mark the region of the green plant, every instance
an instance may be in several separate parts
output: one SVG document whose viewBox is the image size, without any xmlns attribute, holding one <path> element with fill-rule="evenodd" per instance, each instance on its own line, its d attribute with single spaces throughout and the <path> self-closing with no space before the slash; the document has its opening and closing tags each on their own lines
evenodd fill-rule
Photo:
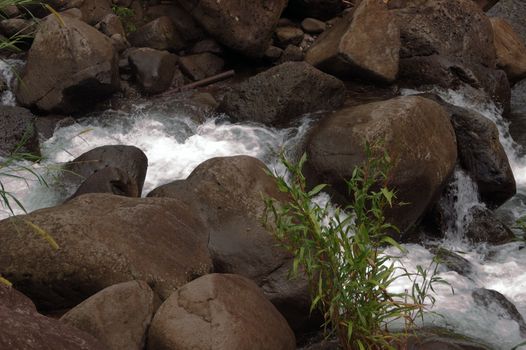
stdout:
<svg viewBox="0 0 526 350">
<path fill-rule="evenodd" d="M 394 349 L 402 343 L 418 318 L 423 318 L 424 313 L 435 300 L 431 294 L 434 283 L 446 283 L 436 275 L 436 262 L 426 270 L 420 266 L 416 272 L 410 273 L 402 267 L 395 267 L 396 257 L 387 254 L 385 247 L 402 248 L 386 233 L 397 228 L 385 221 L 384 208 L 392 205 L 396 195 L 386 186 L 390 164 L 389 156 L 377 147 L 366 146 L 367 160 L 361 167 L 355 168 L 347 184 L 352 198 L 347 206 L 331 210 L 329 204 L 321 205 L 312 200 L 327 186 L 322 183 L 308 192 L 305 178 L 301 171 L 306 159 L 305 154 L 297 164 L 290 163 L 283 155 L 280 159 L 291 175 L 289 183 L 281 176 L 274 175 L 280 191 L 288 195 L 289 201 L 280 203 L 270 197 L 266 199 L 267 212 L 265 218 L 266 225 L 275 235 L 282 246 L 294 255 L 292 275 L 303 274 L 309 282 L 312 295 L 311 311 L 317 308 L 323 313 L 326 333 L 336 335 L 344 349 Z M 392 293 L 388 289 L 399 278 L 410 278 L 413 287 L 402 293 Z M 390 332 L 387 327 L 401 320 L 403 331 Z"/>
<path fill-rule="evenodd" d="M 126 7 L 118 6 L 113 6 L 112 9 L 115 14 L 119 17 L 126 33 L 132 33 L 134 32 L 138 29 L 133 21 L 133 19 L 135 16 L 135 11 Z"/>
</svg>

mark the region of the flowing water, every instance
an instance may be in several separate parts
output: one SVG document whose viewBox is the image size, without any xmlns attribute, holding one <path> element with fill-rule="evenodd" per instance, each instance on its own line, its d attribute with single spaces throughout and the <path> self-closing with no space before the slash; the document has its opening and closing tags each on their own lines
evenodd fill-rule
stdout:
<svg viewBox="0 0 526 350">
<path fill-rule="evenodd" d="M 3 184 L 17 196 L 29 211 L 58 204 L 70 194 L 71 189 L 63 189 L 56 181 L 57 165 L 72 159 L 97 146 L 116 144 L 135 145 L 145 152 L 149 160 L 149 165 L 143 195 L 161 184 L 187 177 L 196 166 L 205 160 L 216 156 L 249 155 L 259 158 L 272 168 L 282 172 L 276 158 L 277 152 L 283 148 L 293 152 L 298 150 L 304 135 L 311 125 L 311 119 L 305 118 L 295 127 L 280 130 L 254 124 L 226 122 L 221 116 L 214 116 L 200 121 L 186 108 L 178 108 L 178 103 L 172 101 L 169 109 L 159 109 L 155 102 L 140 103 L 128 112 L 107 111 L 104 115 L 84 118 L 73 125 L 59 129 L 52 138 L 40 144 L 44 159 L 40 165 L 20 164 L 31 167 L 43 175 L 49 186 L 42 185 L 22 169 L 20 173 L 26 180 L 2 178 Z M 444 239 L 440 245 L 459 253 L 473 265 L 473 272 L 465 277 L 441 267 L 440 275 L 450 283 L 454 290 L 454 295 L 448 287 L 439 287 L 434 310 L 443 316 L 426 317 L 426 325 L 448 326 L 460 333 L 484 340 L 499 349 L 508 349 L 521 341 L 518 324 L 501 316 L 494 308 L 487 309 L 476 305 L 471 295 L 473 289 L 482 287 L 499 291 L 515 304 L 525 318 L 526 311 L 526 249 L 521 251 L 522 243 L 512 243 L 496 247 L 482 245 L 472 246 L 463 238 L 463 232 L 470 221 L 469 208 L 481 205 L 476 194 L 476 186 L 466 174 L 458 169 L 455 174 L 453 196 L 448 199 L 454 212 Z M 507 124 L 493 104 L 482 101 L 480 96 L 472 96 L 472 92 L 436 91 L 442 97 L 452 104 L 476 110 L 497 124 L 502 142 L 510 160 L 520 193 L 499 210 L 512 221 L 526 214 L 526 157 L 519 156 L 519 149 L 509 135 Z M 429 266 L 434 255 L 421 245 L 406 244 L 407 253 L 401 259 L 408 269 L 416 269 L 417 265 Z M 393 291 L 407 289 L 407 281 L 399 280 Z M 13 104 L 12 95 L 5 93 L 1 97 L 4 104 Z M 0 218 L 9 216 L 9 211 L 0 207 Z M 6 74 L 5 67 L 0 66 L 0 73 Z M 16 213 L 21 213 L 22 209 L 15 209 Z"/>
</svg>

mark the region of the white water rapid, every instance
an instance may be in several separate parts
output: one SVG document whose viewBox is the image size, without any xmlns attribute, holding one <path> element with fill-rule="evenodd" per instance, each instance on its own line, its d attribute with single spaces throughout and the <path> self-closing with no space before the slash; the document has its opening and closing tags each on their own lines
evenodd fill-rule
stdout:
<svg viewBox="0 0 526 350">
<path fill-rule="evenodd" d="M 112 144 L 136 145 L 148 155 L 149 166 L 143 195 L 162 184 L 187 177 L 196 166 L 205 160 L 216 156 L 247 155 L 259 158 L 272 168 L 276 167 L 276 151 L 283 147 L 293 151 L 311 125 L 307 117 L 297 127 L 281 130 L 253 124 L 235 124 L 224 122 L 219 115 L 199 122 L 183 109 L 174 109 L 168 114 L 160 111 L 149 103 L 143 103 L 132 108 L 131 112 L 107 112 L 103 118 L 90 117 L 80 120 L 76 124 L 59 129 L 52 138 L 40 144 L 44 159 L 40 165 L 22 164 L 30 167 L 42 174 L 49 183 L 49 187 L 42 185 L 26 172 L 20 172 L 27 180 L 1 178 L 5 185 L 23 204 L 28 211 L 59 204 L 68 194 L 54 183 L 54 175 L 57 164 L 68 161 L 97 146 Z M 425 324 L 447 326 L 462 334 L 481 339 L 499 349 L 507 350 L 522 341 L 517 323 L 500 317 L 499 313 L 476 305 L 471 295 L 473 289 L 482 287 L 499 291 L 515 304 L 526 319 L 526 250 L 519 249 L 525 244 L 515 243 L 494 247 L 482 245 L 472 246 L 463 239 L 462 233 L 469 221 L 469 208 L 480 204 L 475 192 L 475 186 L 469 177 L 460 170 L 455 173 L 455 221 L 451 222 L 442 246 L 459 253 L 473 265 L 473 272 L 465 277 L 441 267 L 440 276 L 447 280 L 455 290 L 453 295 L 448 287 L 439 287 L 436 304 L 434 310 L 443 317 L 427 317 Z M 479 98 L 473 98 L 465 92 L 435 91 L 452 104 L 475 110 L 497 123 L 502 143 L 509 157 L 518 186 L 519 194 L 501 209 L 513 220 L 526 214 L 526 157 L 519 157 L 518 147 L 509 136 L 506 123 L 495 106 L 490 103 L 481 103 Z M 433 254 L 421 245 L 406 244 L 407 254 L 401 259 L 407 268 L 415 269 L 417 265 L 427 266 L 431 263 Z M 400 280 L 394 289 L 407 288 L 406 281 Z M 0 207 L 0 219 L 10 215 L 6 209 Z M 2 95 L 3 103 L 13 103 L 6 95 Z"/>
</svg>

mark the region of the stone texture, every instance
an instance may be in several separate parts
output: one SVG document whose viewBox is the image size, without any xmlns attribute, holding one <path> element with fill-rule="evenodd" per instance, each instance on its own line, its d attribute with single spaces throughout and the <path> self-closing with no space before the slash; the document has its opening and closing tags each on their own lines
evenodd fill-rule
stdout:
<svg viewBox="0 0 526 350">
<path fill-rule="evenodd" d="M 162 16 L 150 22 L 139 28 L 134 32 L 129 34 L 128 37 L 129 42 L 135 47 L 147 47 L 159 50 L 168 50 L 177 51 L 184 48 L 185 44 L 181 36 L 175 28 L 170 18 L 166 16 Z"/>
<path fill-rule="evenodd" d="M 198 276 L 208 273 L 212 266 L 207 246 L 208 235 L 200 220 L 192 210 L 179 200 L 167 198 L 130 198 L 105 194 L 86 194 L 57 207 L 39 210 L 26 215 L 0 221 L 0 263 L 3 275 L 13 283 L 16 288 L 24 292 L 34 300 L 41 310 L 58 310 L 74 306 L 100 290 L 115 284 L 135 279 L 144 280 L 164 299 L 179 287 Z M 34 231 L 34 225 L 52 236 L 59 246 L 58 250 L 52 249 L 49 243 Z"/>
<path fill-rule="evenodd" d="M 8 106 L 0 106 L 0 156 L 6 156 L 17 150 L 19 152 L 28 152 L 36 155 L 40 155 L 38 136 L 35 126 L 35 121 L 36 117 L 28 110 L 22 107 Z"/>
<path fill-rule="evenodd" d="M 343 104 L 345 96 L 345 88 L 341 81 L 312 67 L 308 64 L 303 62 L 289 62 L 277 66 L 250 78 L 236 87 L 224 97 L 220 109 L 236 120 L 247 120 L 276 125 L 286 123 L 304 114 L 324 110 L 332 110 L 339 107 Z"/>
<path fill-rule="evenodd" d="M 505 71 L 510 82 L 516 82 L 526 77 L 526 49 L 525 42 L 514 31 L 511 25 L 503 19 L 497 18 L 491 18 L 491 22 L 494 30 L 494 41 L 496 49 L 497 59 L 497 66 Z"/>
<path fill-rule="evenodd" d="M 41 23 L 28 54 L 27 63 L 21 78 L 23 83 L 19 84 L 16 93 L 18 101 L 23 105 L 37 108 L 44 111 L 69 112 L 77 111 L 83 108 L 92 107 L 93 103 L 105 97 L 119 89 L 118 61 L 116 53 L 109 38 L 85 23 L 69 16 L 62 16 L 63 25 L 52 14 Z"/>
<path fill-rule="evenodd" d="M 327 26 L 325 22 L 318 20 L 314 18 L 306 18 L 301 22 L 301 26 L 304 31 L 311 34 L 319 34 L 326 30 Z"/>
<path fill-rule="evenodd" d="M 453 172 L 457 158 L 457 148 L 454 131 L 446 111 L 437 103 L 421 97 L 408 96 L 343 109 L 325 118 L 312 132 L 307 142 L 307 161 L 304 171 L 310 184 L 330 183 L 336 202 L 346 203 L 348 192 L 345 180 L 351 178 L 353 169 L 365 161 L 365 142 L 374 143 L 381 142 L 393 161 L 389 175 L 387 186 L 397 193 L 397 201 L 409 204 L 390 208 L 386 212 L 387 220 L 398 227 L 402 233 L 417 223 L 426 210 L 434 204 Z"/>
<path fill-rule="evenodd" d="M 139 85 L 144 93 L 149 94 L 154 94 L 163 92 L 170 88 L 177 68 L 177 56 L 166 51 L 161 51 L 149 48 L 139 48 L 131 52 L 128 57 L 131 68 L 136 81 Z"/>
<path fill-rule="evenodd" d="M 515 237 L 513 232 L 493 214 L 493 212 L 483 207 L 475 207 L 471 209 L 469 214 L 472 218 L 466 229 L 465 236 L 471 241 L 475 243 L 504 244 L 511 242 Z"/>
<path fill-rule="evenodd" d="M 276 41 L 277 45 L 283 48 L 289 45 L 298 45 L 302 42 L 304 34 L 301 29 L 293 26 L 286 26 L 282 27 L 278 27 L 275 32 Z"/>
<path fill-rule="evenodd" d="M 523 40 L 523 42 L 526 42 L 526 24 L 523 19 L 526 18 L 526 3 L 522 0 L 500 0 L 497 4 L 490 9 L 487 14 L 490 16 L 495 17 L 503 18 L 509 22 L 512 26 L 515 31 Z"/>
<path fill-rule="evenodd" d="M 287 12 L 296 17 L 303 18 L 308 17 L 312 17 L 325 20 L 332 18 L 338 15 L 344 9 L 342 0 L 290 0 Z"/>
<path fill-rule="evenodd" d="M 57 320 L 46 317 L 38 313 L 34 305 L 29 298 L 18 292 L 14 288 L 8 287 L 0 283 L 0 323 L 0 349 L 27 350 L 101 350 L 106 349 L 103 345 L 90 335 L 70 326 L 62 324 Z"/>
<path fill-rule="evenodd" d="M 163 349 L 168 350 L 201 350 L 212 349 L 219 350 L 242 349 L 262 350 L 266 349 L 285 350 L 296 350 L 294 334 L 289 327 L 286 321 L 265 297 L 259 288 L 251 281 L 238 275 L 222 274 L 210 274 L 195 280 L 179 289 L 160 307 L 155 316 L 149 332 L 149 338 L 148 349 L 153 350 Z"/>
<path fill-rule="evenodd" d="M 155 294 L 145 281 L 131 281 L 114 285 L 104 289 L 92 296 L 73 308 L 60 318 L 61 322 L 68 324 L 93 336 L 106 346 L 107 350 L 144 350 L 146 334 L 154 313 Z"/>
<path fill-rule="evenodd" d="M 287 2 L 286 0 L 263 1 L 259 0 L 249 2 L 240 0 L 219 2 L 215 0 L 180 0 L 179 2 L 211 36 L 224 45 L 248 56 L 259 57 L 263 55 L 270 42 L 273 31 Z"/>
<path fill-rule="evenodd" d="M 135 179 L 131 178 L 125 171 L 119 168 L 111 167 L 106 167 L 96 171 L 85 180 L 82 183 L 70 198 L 71 199 L 87 193 L 108 193 L 130 197 L 140 197 L 140 192 L 137 191 L 139 187 Z"/>
<path fill-rule="evenodd" d="M 109 37 L 115 34 L 120 34 L 124 39 L 126 36 L 126 34 L 120 18 L 116 14 L 111 13 L 103 17 L 101 21 L 97 25 L 99 30 L 103 33 Z"/>
<path fill-rule="evenodd" d="M 311 48 L 307 52 L 305 60 L 320 69 L 337 76 L 348 77 L 361 77 L 378 80 L 382 82 L 393 82 L 396 78 L 398 73 L 400 42 L 400 32 L 394 16 L 388 11 L 387 6 L 382 0 L 363 0 L 355 11 L 348 13 L 331 28 L 321 35 Z"/>
<path fill-rule="evenodd" d="M 196 81 L 221 73 L 225 64 L 224 60 L 216 55 L 206 52 L 204 53 L 197 54 L 181 57 L 179 59 L 180 70 L 193 80 Z"/>
</svg>

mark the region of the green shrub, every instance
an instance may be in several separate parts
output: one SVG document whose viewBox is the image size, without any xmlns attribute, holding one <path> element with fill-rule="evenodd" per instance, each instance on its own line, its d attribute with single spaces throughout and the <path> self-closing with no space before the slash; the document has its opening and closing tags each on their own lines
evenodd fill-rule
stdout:
<svg viewBox="0 0 526 350">
<path fill-rule="evenodd" d="M 336 335 L 344 349 L 394 349 L 402 343 L 415 323 L 435 300 L 431 293 L 434 283 L 446 283 L 436 275 L 436 262 L 429 267 L 431 272 L 419 266 L 417 272 L 410 273 L 394 264 L 396 258 L 387 254 L 386 247 L 402 248 L 386 233 L 397 228 L 385 222 L 384 209 L 392 205 L 395 195 L 386 185 L 390 162 L 388 155 L 375 147 L 367 146 L 367 161 L 360 167 L 356 168 L 347 183 L 352 199 L 346 207 L 331 209 L 328 204 L 320 205 L 312 200 L 327 186 L 320 184 L 308 192 L 305 179 L 301 171 L 306 159 L 305 154 L 297 164 L 292 164 L 283 155 L 280 159 L 292 176 L 288 182 L 281 176 L 274 175 L 280 191 L 289 195 L 290 201 L 280 203 L 272 199 L 266 199 L 266 223 L 283 247 L 292 253 L 294 257 L 292 276 L 305 275 L 310 283 L 312 300 L 311 311 L 317 308 L 323 313 L 327 335 Z M 399 278 L 409 278 L 413 283 L 411 289 L 399 294 L 391 293 L 388 289 Z M 402 331 L 389 332 L 387 326 L 402 321 Z"/>
</svg>

